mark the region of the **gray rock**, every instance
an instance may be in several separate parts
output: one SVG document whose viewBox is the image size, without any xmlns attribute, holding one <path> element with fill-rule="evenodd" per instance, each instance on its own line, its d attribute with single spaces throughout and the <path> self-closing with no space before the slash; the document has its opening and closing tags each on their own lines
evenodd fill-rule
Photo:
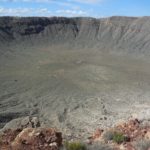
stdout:
<svg viewBox="0 0 150 150">
<path fill-rule="evenodd" d="M 36 117 L 32 117 L 26 116 L 28 117 L 25 117 L 14 119 L 9 122 L 4 126 L 2 130 L 13 129 L 24 128 L 28 127 L 33 128 L 40 127 L 40 122 L 38 118 Z"/>
</svg>

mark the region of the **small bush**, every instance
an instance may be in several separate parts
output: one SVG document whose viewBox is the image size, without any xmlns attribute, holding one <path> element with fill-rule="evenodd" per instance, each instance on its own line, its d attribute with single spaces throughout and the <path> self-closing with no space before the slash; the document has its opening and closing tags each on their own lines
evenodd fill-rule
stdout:
<svg viewBox="0 0 150 150">
<path fill-rule="evenodd" d="M 109 141 L 113 140 L 114 135 L 115 131 L 109 130 L 110 131 L 106 131 L 103 135 L 103 138 L 106 142 Z"/>
<path fill-rule="evenodd" d="M 127 139 L 123 134 L 116 131 L 111 130 L 106 132 L 103 134 L 103 139 L 108 142 L 109 141 L 114 141 L 114 142 L 119 144 L 126 141 Z"/>
<path fill-rule="evenodd" d="M 145 139 L 137 141 L 136 141 L 134 145 L 136 149 L 137 150 L 148 150 L 150 147 L 150 140 L 143 140 Z"/>
<path fill-rule="evenodd" d="M 85 144 L 78 142 L 65 142 L 64 145 L 66 150 L 87 150 L 86 146 L 85 145 Z"/>
<path fill-rule="evenodd" d="M 116 132 L 113 137 L 113 141 L 117 143 L 118 144 L 120 144 L 126 141 L 126 137 L 121 133 L 117 132 L 119 133 Z"/>
</svg>

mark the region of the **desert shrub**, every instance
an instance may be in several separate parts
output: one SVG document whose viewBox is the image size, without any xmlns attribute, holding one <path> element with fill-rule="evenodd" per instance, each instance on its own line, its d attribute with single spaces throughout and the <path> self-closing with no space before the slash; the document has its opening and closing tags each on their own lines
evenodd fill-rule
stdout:
<svg viewBox="0 0 150 150">
<path fill-rule="evenodd" d="M 107 145 L 102 143 L 98 143 L 98 144 L 89 145 L 87 149 L 88 150 L 113 150 Z"/>
<path fill-rule="evenodd" d="M 86 145 L 80 142 L 65 142 L 64 145 L 65 149 L 68 150 L 87 150 Z"/>
<path fill-rule="evenodd" d="M 103 135 L 103 139 L 106 141 L 110 141 L 114 139 L 113 138 L 115 131 L 109 130 L 110 131 L 106 131 Z"/>
<path fill-rule="evenodd" d="M 135 146 L 136 150 L 148 150 L 150 147 L 150 140 L 148 140 L 142 139 L 144 140 L 139 140 L 134 143 L 134 148 Z"/>
<path fill-rule="evenodd" d="M 103 135 L 103 139 L 106 141 L 114 141 L 114 142 L 119 144 L 127 140 L 127 138 L 121 133 L 116 131 L 110 130 L 111 131 L 106 131 Z"/>
<path fill-rule="evenodd" d="M 126 137 L 121 133 L 118 132 L 114 133 L 113 138 L 113 140 L 114 142 L 119 144 L 126 141 Z"/>
</svg>

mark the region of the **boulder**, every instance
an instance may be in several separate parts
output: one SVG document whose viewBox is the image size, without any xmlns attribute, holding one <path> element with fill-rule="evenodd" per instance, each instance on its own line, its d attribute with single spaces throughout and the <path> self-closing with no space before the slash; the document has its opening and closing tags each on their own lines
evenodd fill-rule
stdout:
<svg viewBox="0 0 150 150">
<path fill-rule="evenodd" d="M 10 129 L 15 129 L 13 130 L 20 128 L 20 129 L 27 128 L 27 127 L 30 128 L 36 128 L 41 126 L 40 122 L 38 118 L 39 117 L 32 117 L 26 116 L 28 117 L 25 117 L 14 119 L 9 122 L 4 126 L 2 130 L 4 131 Z"/>
<path fill-rule="evenodd" d="M 49 128 L 26 128 L 22 130 L 9 130 L 5 131 L 3 135 L 1 135 L 0 149 L 11 150 L 58 150 L 60 146 L 61 148 L 62 142 L 62 136 L 61 132 L 57 132 L 55 129 Z"/>
<path fill-rule="evenodd" d="M 26 148 L 35 149 L 53 150 L 56 150 L 61 146 L 62 142 L 62 136 L 60 132 L 56 132 L 54 129 L 48 128 L 36 128 L 38 129 L 32 128 L 26 128 L 16 137 L 14 141 L 11 145 L 14 150 Z"/>
<path fill-rule="evenodd" d="M 148 131 L 145 136 L 145 138 L 149 139 L 150 141 L 150 131 Z"/>
</svg>

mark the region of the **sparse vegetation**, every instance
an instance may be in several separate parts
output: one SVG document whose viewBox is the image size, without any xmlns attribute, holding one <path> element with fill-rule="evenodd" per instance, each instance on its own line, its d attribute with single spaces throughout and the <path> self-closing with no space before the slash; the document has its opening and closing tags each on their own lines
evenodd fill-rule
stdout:
<svg viewBox="0 0 150 150">
<path fill-rule="evenodd" d="M 137 150 L 148 150 L 150 147 L 150 140 L 146 140 L 142 139 L 143 140 L 139 140 L 135 142 L 134 146 L 136 149 Z"/>
<path fill-rule="evenodd" d="M 127 140 L 127 138 L 121 133 L 117 131 L 110 130 L 110 131 L 105 132 L 103 136 L 103 138 L 106 142 L 110 141 L 114 141 L 114 142 L 119 144 Z"/>
<path fill-rule="evenodd" d="M 116 131 L 110 130 L 108 131 L 107 131 L 103 134 L 103 138 L 106 142 L 109 141 L 113 140 L 114 132 Z"/>
<path fill-rule="evenodd" d="M 65 142 L 64 145 L 65 149 L 68 150 L 87 150 L 87 149 L 86 145 L 80 142 Z"/>
<path fill-rule="evenodd" d="M 126 137 L 121 133 L 117 132 L 115 132 L 113 136 L 113 140 L 114 142 L 119 144 L 122 143 L 126 141 Z"/>
</svg>

